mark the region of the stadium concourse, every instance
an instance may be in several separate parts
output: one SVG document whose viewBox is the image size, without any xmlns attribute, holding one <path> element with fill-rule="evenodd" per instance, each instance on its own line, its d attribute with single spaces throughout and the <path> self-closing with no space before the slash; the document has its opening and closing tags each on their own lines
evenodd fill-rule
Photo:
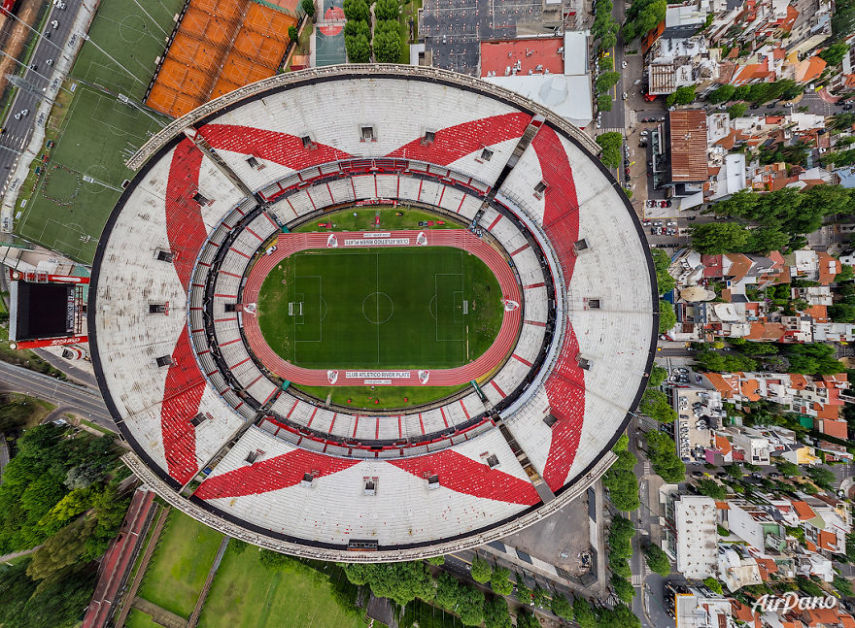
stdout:
<svg viewBox="0 0 855 628">
<path fill-rule="evenodd" d="M 280 75 L 236 90 L 174 121 L 128 162 L 138 173 L 125 190 L 102 235 L 93 269 L 88 319 L 93 360 L 104 397 L 133 453 L 126 458 L 133 470 L 168 502 L 213 527 L 262 546 L 313 558 L 371 562 L 431 556 L 494 541 L 545 517 L 584 492 L 615 460 L 610 450 L 640 399 L 652 364 L 658 321 L 654 268 L 639 223 L 622 191 L 594 156 L 596 145 L 577 129 L 529 100 L 477 80 L 428 67 L 347 65 Z M 495 273 L 505 298 L 503 331 L 472 375 L 477 380 L 453 397 L 392 412 L 359 412 L 325 403 L 296 390 L 301 370 L 285 371 L 256 329 L 255 299 L 273 254 L 288 255 L 288 249 L 383 246 L 386 239 L 401 246 L 427 246 L 444 238 L 478 254 Z M 452 231 L 330 233 L 291 234 L 296 227 L 320 220 L 327 212 L 366 203 L 402 204 L 469 227 Z M 326 370 L 327 385 L 435 385 L 431 370 Z"/>
</svg>

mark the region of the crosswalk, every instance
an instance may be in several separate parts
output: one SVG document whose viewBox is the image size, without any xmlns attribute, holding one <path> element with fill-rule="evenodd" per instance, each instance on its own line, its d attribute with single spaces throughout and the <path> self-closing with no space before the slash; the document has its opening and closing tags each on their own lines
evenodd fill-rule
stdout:
<svg viewBox="0 0 855 628">
<path fill-rule="evenodd" d="M 617 132 L 622 133 L 626 130 L 622 128 L 602 128 L 598 130 L 603 133 L 608 132 Z"/>
</svg>

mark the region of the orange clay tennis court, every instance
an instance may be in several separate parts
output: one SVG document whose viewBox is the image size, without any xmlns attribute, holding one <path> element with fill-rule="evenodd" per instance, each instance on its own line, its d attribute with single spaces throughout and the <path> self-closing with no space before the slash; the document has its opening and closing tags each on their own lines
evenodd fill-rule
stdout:
<svg viewBox="0 0 855 628">
<path fill-rule="evenodd" d="M 160 67 L 146 102 L 148 106 L 173 117 L 179 117 L 210 100 L 250 83 L 274 75 L 285 53 L 289 41 L 287 28 L 297 24 L 296 14 L 297 0 L 278 0 L 276 8 L 250 0 L 191 0 L 175 36 Z"/>
</svg>

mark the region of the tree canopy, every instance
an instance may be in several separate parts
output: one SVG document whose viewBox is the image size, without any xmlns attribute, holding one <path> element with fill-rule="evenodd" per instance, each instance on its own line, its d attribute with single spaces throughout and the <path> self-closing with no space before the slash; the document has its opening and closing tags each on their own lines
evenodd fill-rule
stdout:
<svg viewBox="0 0 855 628">
<path fill-rule="evenodd" d="M 665 333 L 672 329 L 677 322 L 676 315 L 672 304 L 664 300 L 660 299 L 659 304 L 659 333 Z"/>
<path fill-rule="evenodd" d="M 845 367 L 835 356 L 835 347 L 831 345 L 816 343 L 800 344 L 786 345 L 785 354 L 790 363 L 790 372 L 804 374 L 827 375 L 843 372 Z"/>
<path fill-rule="evenodd" d="M 656 431 L 650 431 L 646 433 L 647 447 L 647 455 L 655 472 L 663 478 L 666 482 L 674 484 L 685 480 L 685 465 L 676 452 L 676 446 L 674 440 L 664 432 Z"/>
<path fill-rule="evenodd" d="M 658 545 L 651 543 L 645 549 L 645 559 L 650 569 L 663 577 L 667 577 L 671 572 L 671 565 L 670 560 L 667 555 Z"/>
<path fill-rule="evenodd" d="M 623 34 L 626 44 L 630 43 L 636 38 L 645 34 L 654 28 L 665 19 L 667 4 L 665 0 L 637 0 L 629 6 L 626 12 L 626 19 L 623 28 Z"/>
<path fill-rule="evenodd" d="M 376 596 L 389 598 L 401 606 L 417 598 L 430 602 L 436 596 L 436 587 L 433 579 L 424 562 L 420 561 L 412 562 L 349 564 L 343 565 L 344 572 L 351 583 L 358 585 L 368 585 Z"/>
<path fill-rule="evenodd" d="M 651 388 L 648 388 L 644 393 L 641 400 L 640 407 L 641 412 L 661 423 L 670 423 L 677 419 L 677 414 L 665 393 Z"/>
<path fill-rule="evenodd" d="M 666 252 L 658 248 L 652 248 L 651 252 L 653 259 L 656 273 L 659 295 L 664 294 L 672 291 L 676 285 L 676 281 L 668 272 L 671 262 L 670 258 Z"/>
<path fill-rule="evenodd" d="M 687 85 L 679 87 L 672 93 L 667 96 L 666 101 L 666 105 L 669 107 L 677 105 L 688 105 L 695 101 L 695 85 Z"/>
<path fill-rule="evenodd" d="M 621 149 L 623 138 L 622 134 L 618 132 L 608 132 L 597 136 L 596 141 L 602 148 L 601 159 L 606 166 L 617 169 L 621 164 Z"/>
</svg>

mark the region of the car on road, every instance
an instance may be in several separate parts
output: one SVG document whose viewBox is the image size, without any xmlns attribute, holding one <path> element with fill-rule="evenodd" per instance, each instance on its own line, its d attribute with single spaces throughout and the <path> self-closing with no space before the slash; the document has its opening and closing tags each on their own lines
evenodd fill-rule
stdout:
<svg viewBox="0 0 855 628">
<path fill-rule="evenodd" d="M 53 20 L 50 25 L 51 25 L 52 28 L 55 29 L 59 28 L 59 23 L 57 20 Z"/>
<path fill-rule="evenodd" d="M 51 58 L 47 59 L 46 64 L 48 66 L 52 66 L 53 64 L 53 60 L 54 59 Z"/>
<path fill-rule="evenodd" d="M 20 112 L 16 112 L 14 115 L 14 119 L 16 120 L 20 120 L 21 118 L 22 117 Z"/>
<path fill-rule="evenodd" d="M 622 100 L 627 100 L 628 96 L 627 92 L 623 92 L 622 95 Z"/>
<path fill-rule="evenodd" d="M 626 68 L 628 64 L 626 60 L 623 60 L 622 63 L 622 68 Z"/>
<path fill-rule="evenodd" d="M 843 110 L 849 110 L 853 109 L 853 104 L 851 103 L 846 103 L 842 105 Z"/>
</svg>

